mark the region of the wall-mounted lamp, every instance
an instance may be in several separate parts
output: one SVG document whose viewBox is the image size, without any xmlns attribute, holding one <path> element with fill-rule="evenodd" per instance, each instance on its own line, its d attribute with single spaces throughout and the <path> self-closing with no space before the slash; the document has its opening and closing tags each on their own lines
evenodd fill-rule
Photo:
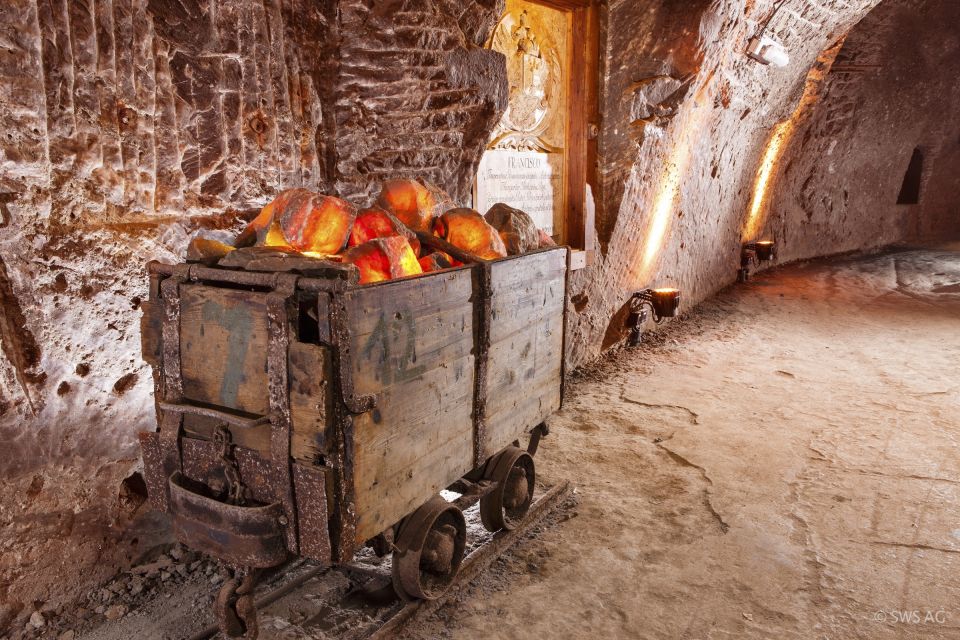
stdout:
<svg viewBox="0 0 960 640">
<path fill-rule="evenodd" d="M 755 242 L 744 244 L 741 253 L 741 263 L 738 275 L 738 282 L 745 282 L 749 279 L 751 267 L 758 266 L 761 261 L 771 261 L 775 259 L 776 255 L 776 242 L 769 240 Z"/>
<path fill-rule="evenodd" d="M 784 45 L 765 32 L 771 21 L 786 1 L 780 0 L 775 7 L 771 14 L 763 24 L 758 32 L 749 40 L 746 52 L 749 57 L 764 65 L 772 65 L 778 67 L 784 67 L 788 65 L 790 60 L 789 55 Z"/>
<path fill-rule="evenodd" d="M 775 251 L 776 245 L 774 241 L 767 240 L 763 241 L 759 241 L 753 244 L 753 247 L 756 252 L 758 260 L 763 261 L 772 261 L 775 256 Z"/>
<path fill-rule="evenodd" d="M 638 346 L 642 340 L 642 325 L 648 318 L 647 306 L 653 314 L 654 322 L 658 324 L 668 317 L 675 317 L 679 306 L 680 298 L 680 290 L 672 288 L 659 288 L 657 289 L 647 289 L 634 293 L 630 300 L 630 310 L 627 320 L 627 325 L 630 329 L 630 335 L 628 341 L 629 346 Z"/>
</svg>

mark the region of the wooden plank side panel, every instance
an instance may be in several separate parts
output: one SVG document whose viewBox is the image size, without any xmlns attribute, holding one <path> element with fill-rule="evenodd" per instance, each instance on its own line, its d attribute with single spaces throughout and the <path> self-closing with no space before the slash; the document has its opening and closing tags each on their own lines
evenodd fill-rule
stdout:
<svg viewBox="0 0 960 640">
<path fill-rule="evenodd" d="M 267 354 L 268 336 L 265 294 L 197 285 L 183 285 L 181 289 L 181 354 L 184 395 L 189 399 L 258 415 L 266 415 L 270 409 L 267 388 Z"/>
<path fill-rule="evenodd" d="M 198 285 L 184 285 L 182 289 L 181 348 L 185 397 L 191 400 L 255 415 L 267 415 L 269 411 L 267 376 L 268 335 L 266 305 L 266 294 Z M 289 393 L 292 425 L 291 455 L 296 460 L 311 461 L 326 451 L 332 396 L 328 391 L 331 378 L 331 355 L 326 347 L 291 340 L 289 348 Z M 270 426 L 265 425 L 252 429 L 230 429 L 236 445 L 269 455 Z M 190 435 L 204 439 L 211 439 L 217 421 L 191 415 L 185 421 L 185 428 Z"/>
<path fill-rule="evenodd" d="M 350 343 L 356 392 L 377 394 L 377 408 L 354 419 L 354 483 L 358 516 L 357 539 L 358 543 L 386 529 L 472 468 L 472 402 L 475 373 L 472 289 L 472 270 L 466 269 L 421 278 L 361 288 L 345 294 L 351 333 Z"/>
<path fill-rule="evenodd" d="M 332 378 L 332 358 L 329 349 L 321 345 L 309 344 L 291 340 L 289 347 L 289 385 L 292 428 L 291 437 L 291 456 L 296 460 L 313 461 L 319 456 L 327 454 L 332 437 L 333 395 L 330 391 Z"/>
<path fill-rule="evenodd" d="M 474 376 L 474 359 L 470 355 L 446 367 L 439 367 L 424 375 L 423 380 L 413 380 L 387 388 L 383 396 L 385 411 L 361 415 L 355 421 L 355 432 L 364 434 L 363 443 L 355 448 L 355 473 L 367 488 L 367 500 L 358 500 L 358 539 L 365 539 L 373 536 L 414 510 L 427 499 L 472 469 L 472 384 Z M 421 394 L 436 394 L 450 391 L 441 400 L 420 398 Z M 391 420 L 395 428 L 391 427 L 386 421 Z M 448 378 L 456 378 L 452 385 Z"/>
<path fill-rule="evenodd" d="M 492 345 L 513 333 L 529 325 L 532 318 L 548 315 L 562 315 L 565 297 L 566 250 L 558 249 L 495 263 L 491 267 L 492 288 L 490 340 Z"/>
<path fill-rule="evenodd" d="M 545 381 L 558 382 L 561 362 L 555 353 L 562 348 L 562 316 L 554 316 L 546 318 L 532 319 L 529 327 L 490 346 L 490 368 L 488 374 L 486 412 L 489 416 L 507 407 L 514 406 L 526 399 L 533 390 L 543 385 Z"/>
<path fill-rule="evenodd" d="M 484 415 L 486 430 L 483 446 L 486 455 L 492 455 L 533 428 L 559 408 L 563 352 L 563 315 L 565 307 L 566 250 L 557 250 L 535 254 L 518 259 L 494 264 L 491 271 L 493 295 L 486 400 Z"/>
<path fill-rule="evenodd" d="M 360 289 L 346 294 L 349 320 L 355 391 L 362 394 L 376 394 L 388 386 L 414 378 L 441 364 L 450 362 L 471 353 L 473 336 L 472 274 L 468 268 L 452 272 Z"/>
<path fill-rule="evenodd" d="M 364 287 L 348 292 L 351 333 L 365 334 L 373 331 L 380 320 L 381 315 L 392 316 L 395 312 L 414 309 L 418 318 L 461 307 L 464 301 L 469 301 L 472 294 L 472 271 L 468 268 L 461 268 L 421 277 L 385 283 Z"/>
<path fill-rule="evenodd" d="M 488 394 L 485 414 L 486 434 L 485 452 L 490 456 L 547 418 L 560 407 L 561 362 L 557 354 L 562 355 L 562 317 L 553 316 L 539 321 L 528 329 L 500 342 L 491 349 L 491 363 L 488 380 Z"/>
</svg>

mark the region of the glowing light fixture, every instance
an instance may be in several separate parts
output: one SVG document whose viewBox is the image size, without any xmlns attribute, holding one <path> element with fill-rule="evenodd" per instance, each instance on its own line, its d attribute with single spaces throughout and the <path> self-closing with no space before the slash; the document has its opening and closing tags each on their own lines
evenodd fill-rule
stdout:
<svg viewBox="0 0 960 640">
<path fill-rule="evenodd" d="M 647 306 L 653 314 L 654 323 L 660 324 L 664 318 L 676 316 L 680 300 L 680 290 L 673 288 L 659 288 L 655 289 L 647 289 L 634 293 L 629 302 L 630 312 L 627 319 L 627 325 L 630 329 L 630 335 L 628 341 L 629 346 L 638 346 L 642 341 L 642 326 L 648 317 Z"/>
<path fill-rule="evenodd" d="M 738 274 L 738 282 L 745 282 L 749 280 L 751 267 L 758 266 L 761 261 L 773 261 L 776 255 L 776 243 L 771 240 L 765 240 L 756 242 L 744 244 L 741 253 L 741 264 Z"/>
<path fill-rule="evenodd" d="M 788 65 L 790 61 L 789 55 L 784 45 L 766 32 L 771 21 L 785 3 L 786 0 L 780 0 L 760 29 L 749 41 L 746 52 L 749 57 L 766 66 L 784 67 Z"/>
<path fill-rule="evenodd" d="M 754 247 L 757 257 L 760 261 L 770 261 L 774 259 L 776 246 L 774 241 L 769 240 L 754 242 Z"/>
</svg>

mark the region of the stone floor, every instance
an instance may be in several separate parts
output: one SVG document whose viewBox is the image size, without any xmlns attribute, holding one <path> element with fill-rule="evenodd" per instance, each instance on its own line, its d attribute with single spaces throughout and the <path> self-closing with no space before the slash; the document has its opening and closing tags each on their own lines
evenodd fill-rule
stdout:
<svg viewBox="0 0 960 640">
<path fill-rule="evenodd" d="M 501 565 L 499 579 L 477 586 L 456 610 L 420 630 L 420 638 L 796 638 L 811 639 L 960 638 L 960 246 L 798 264 L 766 273 L 722 293 L 639 351 L 623 352 L 578 380 L 539 455 L 541 474 L 574 479 L 580 498 L 578 515 L 522 547 Z"/>
</svg>

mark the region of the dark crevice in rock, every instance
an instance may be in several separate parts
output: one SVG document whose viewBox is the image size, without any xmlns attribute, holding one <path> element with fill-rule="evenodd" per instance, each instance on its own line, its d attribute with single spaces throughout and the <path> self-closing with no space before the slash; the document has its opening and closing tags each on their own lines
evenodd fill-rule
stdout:
<svg viewBox="0 0 960 640">
<path fill-rule="evenodd" d="M 18 194 L 14 193 L 0 193 L 0 228 L 8 227 L 11 222 L 12 216 L 7 205 L 17 200 Z"/>
<path fill-rule="evenodd" d="M 14 291 L 9 278 L 5 262 L 0 257 L 0 348 L 6 358 L 15 369 L 17 379 L 32 409 L 36 409 L 28 385 L 42 382 L 45 378 L 45 374 L 38 370 L 41 358 L 41 350 L 33 334 L 28 328 L 21 303 Z"/>
<path fill-rule="evenodd" d="M 118 395 L 122 395 L 131 389 L 136 383 L 138 379 L 138 375 L 135 373 L 127 373 L 116 381 L 113 387 L 113 391 Z"/>
</svg>

